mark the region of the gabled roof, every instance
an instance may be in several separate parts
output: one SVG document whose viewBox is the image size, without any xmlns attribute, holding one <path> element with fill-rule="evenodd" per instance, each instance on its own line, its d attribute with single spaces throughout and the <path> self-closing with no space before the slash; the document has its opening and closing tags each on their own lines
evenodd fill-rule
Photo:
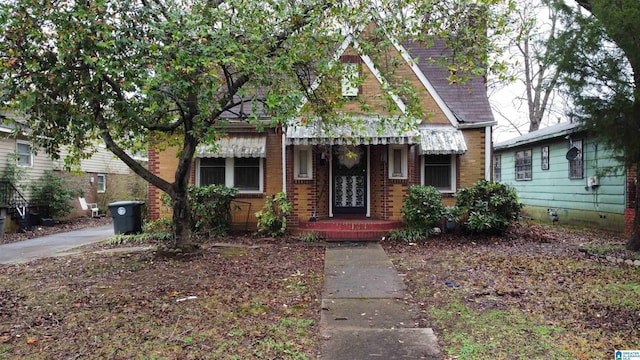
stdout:
<svg viewBox="0 0 640 360">
<path fill-rule="evenodd" d="M 393 42 L 395 47 L 446 116 L 454 127 L 463 126 L 477 126 L 490 125 L 495 122 L 488 99 L 485 80 L 482 76 L 473 77 L 463 84 L 449 84 L 449 70 L 433 61 L 450 55 L 443 41 L 437 41 L 429 48 L 415 42 L 407 42 L 400 44 Z M 223 113 L 221 117 L 228 119 L 240 118 L 244 115 L 255 114 L 260 118 L 267 118 L 261 103 L 256 102 L 253 109 L 251 104 L 244 104 L 244 110 L 238 105 L 231 110 Z M 383 91 L 388 87 L 387 81 L 380 73 L 372 59 L 366 54 L 361 54 L 362 64 L 369 69 L 379 83 Z M 350 46 L 357 50 L 361 50 L 355 35 L 348 34 L 337 48 L 333 57 L 334 61 L 340 58 Z M 404 112 L 406 106 L 398 96 L 390 94 L 400 111 Z M 322 76 L 318 76 L 310 87 L 311 92 L 317 89 L 322 80 Z M 256 90 L 256 95 L 264 94 L 264 90 Z M 301 109 L 306 102 L 304 98 L 298 109 Z"/>
<path fill-rule="evenodd" d="M 559 137 L 563 137 L 577 131 L 580 124 L 578 123 L 566 122 L 544 128 L 525 134 L 521 136 L 494 144 L 494 150 L 501 150 L 538 142 Z"/>
<path fill-rule="evenodd" d="M 432 61 L 448 56 L 449 52 L 445 46 L 444 41 L 435 41 L 433 45 L 428 48 L 415 42 L 406 42 L 402 45 L 413 59 L 417 59 L 417 66 L 428 80 L 435 90 L 439 98 L 441 98 L 459 122 L 468 124 L 479 123 L 490 123 L 495 121 L 488 99 L 485 81 L 484 77 L 475 77 L 462 84 L 449 84 L 449 74 L 448 69 Z"/>
</svg>

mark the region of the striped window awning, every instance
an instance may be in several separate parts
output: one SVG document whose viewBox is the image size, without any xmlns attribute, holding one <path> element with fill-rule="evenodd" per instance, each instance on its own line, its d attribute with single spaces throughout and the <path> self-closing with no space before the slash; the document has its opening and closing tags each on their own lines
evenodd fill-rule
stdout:
<svg viewBox="0 0 640 360">
<path fill-rule="evenodd" d="M 353 123 L 332 129 L 326 130 L 316 124 L 312 124 L 307 126 L 288 126 L 286 132 L 286 145 L 344 145 L 348 144 L 361 145 L 411 144 L 417 144 L 419 141 L 419 132 L 414 129 L 407 129 L 403 131 L 397 130 L 391 121 L 381 122 L 377 119 L 356 119 Z"/>
<path fill-rule="evenodd" d="M 462 131 L 454 128 L 442 127 L 424 127 L 419 129 L 420 133 L 420 155 L 436 155 L 459 154 L 464 154 L 467 150 L 467 145 Z"/>
<path fill-rule="evenodd" d="M 199 145 L 196 151 L 196 157 L 201 158 L 241 158 L 266 157 L 266 137 L 246 136 L 233 136 L 231 137 L 223 138 L 212 145 Z"/>
</svg>

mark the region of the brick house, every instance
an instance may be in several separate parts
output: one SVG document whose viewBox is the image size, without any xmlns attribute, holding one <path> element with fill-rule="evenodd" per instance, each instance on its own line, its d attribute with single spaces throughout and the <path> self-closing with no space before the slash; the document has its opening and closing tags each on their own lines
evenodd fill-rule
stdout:
<svg viewBox="0 0 640 360">
<path fill-rule="evenodd" d="M 340 48 L 337 57 L 350 74 L 362 79 L 361 86 L 353 87 L 348 82 L 342 81 L 342 96 L 348 100 L 340 111 L 361 125 L 326 131 L 302 105 L 299 116 L 283 126 L 268 128 L 261 132 L 239 121 L 230 124 L 227 138 L 221 140 L 214 150 L 203 146 L 198 149 L 192 170 L 191 183 L 198 185 L 217 183 L 240 188 L 238 203 L 240 209 L 233 214 L 234 225 L 255 228 L 256 219 L 254 213 L 263 206 L 265 197 L 284 191 L 294 207 L 288 223 L 305 228 L 313 228 L 331 222 L 333 229 L 349 228 L 352 233 L 346 237 L 377 237 L 377 231 L 400 225 L 403 199 L 410 185 L 432 185 L 441 190 L 446 205 L 453 205 L 452 196 L 458 188 L 473 185 L 478 179 L 491 179 L 492 127 L 495 123 L 487 97 L 485 78 L 478 77 L 461 84 L 449 84 L 447 68 L 426 61 L 446 55 L 446 50 L 440 42 L 428 49 L 415 44 L 393 44 L 387 54 L 401 62 L 394 75 L 410 83 L 416 90 L 426 115 L 416 121 L 415 127 L 399 131 L 389 122 L 384 122 L 393 116 L 379 99 L 385 96 L 392 98 L 399 110 L 403 112 L 406 106 L 401 98 L 385 92 L 387 81 L 372 58 L 364 54 L 353 39 L 347 38 Z M 149 168 L 161 177 L 172 180 L 177 165 L 176 148 L 170 148 L 163 151 L 149 150 Z M 151 218 L 169 215 L 170 209 L 161 206 L 160 191 L 151 187 L 149 197 Z M 366 98 L 372 110 L 364 113 L 357 104 L 359 98 Z M 381 223 L 378 227 L 353 228 L 353 223 Z"/>
</svg>

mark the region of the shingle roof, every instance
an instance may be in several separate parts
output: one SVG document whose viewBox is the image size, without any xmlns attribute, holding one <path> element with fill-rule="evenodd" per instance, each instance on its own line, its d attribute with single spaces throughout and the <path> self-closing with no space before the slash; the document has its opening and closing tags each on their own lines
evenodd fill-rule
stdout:
<svg viewBox="0 0 640 360">
<path fill-rule="evenodd" d="M 577 130 L 579 123 L 566 122 L 547 127 L 525 134 L 521 136 L 494 144 L 494 149 L 497 150 L 505 149 L 523 145 L 549 139 L 564 136 L 573 133 Z"/>
<path fill-rule="evenodd" d="M 417 59 L 419 68 L 431 83 L 436 90 L 438 94 L 447 105 L 461 123 L 474 123 L 491 122 L 495 121 L 488 99 L 485 81 L 484 77 L 475 77 L 462 84 L 449 84 L 447 78 L 449 75 L 448 69 L 429 60 L 431 59 L 435 60 L 447 55 L 448 51 L 442 41 L 436 41 L 433 46 L 428 48 L 415 42 L 406 42 L 402 45 L 409 53 L 412 58 Z"/>
</svg>

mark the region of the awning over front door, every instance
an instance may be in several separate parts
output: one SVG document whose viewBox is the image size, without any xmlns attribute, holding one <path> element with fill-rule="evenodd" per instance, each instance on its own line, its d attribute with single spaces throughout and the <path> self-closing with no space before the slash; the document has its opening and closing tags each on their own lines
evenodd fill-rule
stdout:
<svg viewBox="0 0 640 360">
<path fill-rule="evenodd" d="M 286 145 L 374 145 L 397 144 L 417 144 L 419 141 L 419 133 L 416 129 L 397 130 L 393 120 L 382 122 L 378 119 L 370 119 L 354 118 L 351 124 L 347 124 L 332 129 L 326 130 L 317 124 L 313 124 L 287 127 L 286 136 Z"/>
<path fill-rule="evenodd" d="M 467 146 L 462 131 L 451 127 L 422 127 L 419 129 L 420 135 L 420 155 L 435 155 L 458 154 L 464 154 L 467 150 Z"/>
<path fill-rule="evenodd" d="M 231 136 L 233 137 L 222 138 L 213 145 L 199 145 L 196 151 L 196 157 L 201 158 L 207 158 L 211 157 L 222 158 L 238 158 L 261 157 L 266 157 L 266 137 L 262 136 Z"/>
</svg>

